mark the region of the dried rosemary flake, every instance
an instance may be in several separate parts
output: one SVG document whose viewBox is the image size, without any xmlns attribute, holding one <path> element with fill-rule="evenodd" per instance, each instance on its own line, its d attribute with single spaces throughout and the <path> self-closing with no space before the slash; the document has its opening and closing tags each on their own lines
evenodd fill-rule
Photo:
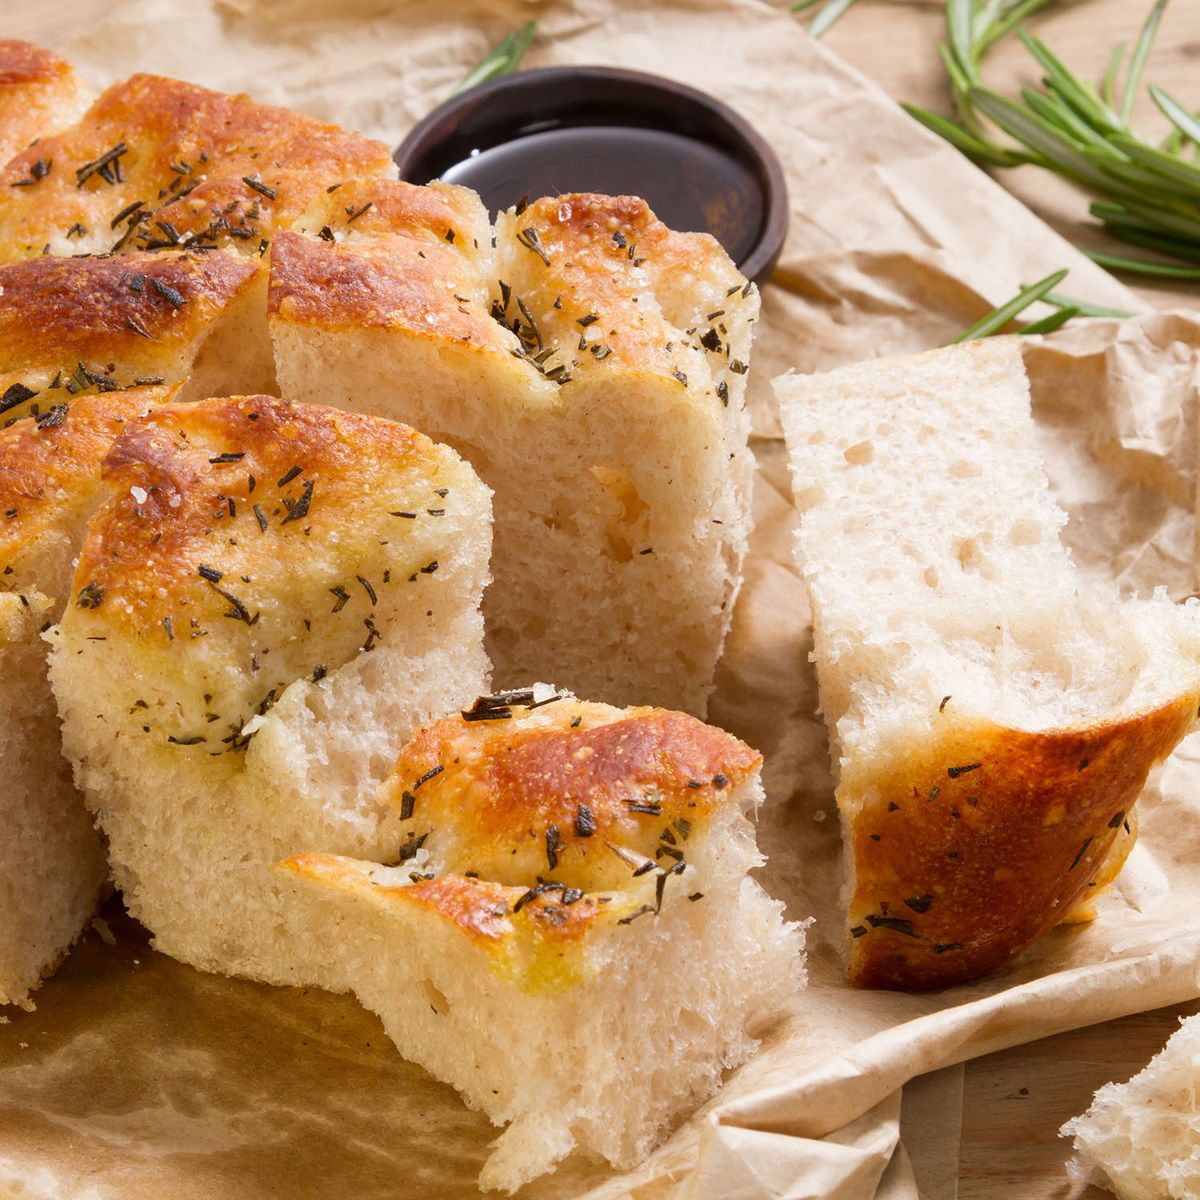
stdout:
<svg viewBox="0 0 1200 1200">
<path fill-rule="evenodd" d="M 591 837 L 595 832 L 597 827 L 594 815 L 587 805 L 581 802 L 577 806 L 573 829 L 576 837 Z"/>
<path fill-rule="evenodd" d="M 258 176 L 245 176 L 242 181 L 253 190 L 263 196 L 269 199 L 275 199 L 277 195 L 277 190 L 264 183 Z"/>
<path fill-rule="evenodd" d="M 981 768 L 982 762 L 974 762 L 962 766 L 950 767 L 947 771 L 948 776 L 952 779 L 956 779 L 962 775 Z"/>
<path fill-rule="evenodd" d="M 302 496 L 290 506 L 286 515 L 281 522 L 281 526 L 305 518 L 308 514 L 315 487 L 314 481 L 310 480 L 306 482 Z"/>
<path fill-rule="evenodd" d="M 559 854 L 564 848 L 560 832 L 557 826 L 552 824 L 546 829 L 545 838 L 546 853 L 549 869 L 553 871 L 557 867 Z"/>
<path fill-rule="evenodd" d="M 295 479 L 301 473 L 302 469 L 299 465 L 293 465 L 277 483 L 277 487 L 282 488 Z"/>
<path fill-rule="evenodd" d="M 127 329 L 139 336 L 147 340 L 154 340 L 152 335 L 140 324 L 131 316 L 127 315 L 124 319 L 124 324 Z"/>
<path fill-rule="evenodd" d="M 1081 861 L 1093 840 L 1093 837 L 1088 837 L 1083 842 L 1080 848 L 1070 866 L 1069 870 L 1073 870 Z"/>
<path fill-rule="evenodd" d="M 406 821 L 412 818 L 415 808 L 415 796 L 409 791 L 405 789 L 402 793 L 400 816 L 401 819 Z"/>
<path fill-rule="evenodd" d="M 269 521 L 259 504 L 255 503 L 251 508 L 260 526 L 261 532 L 266 532 L 269 526 Z"/>
<path fill-rule="evenodd" d="M 422 786 L 443 772 L 446 768 L 441 764 L 437 764 L 426 772 L 416 780 L 412 786 L 413 793 Z"/>
<path fill-rule="evenodd" d="M 80 608 L 89 609 L 98 609 L 102 603 L 105 589 L 93 582 L 89 582 L 80 591 L 77 598 L 77 603 Z"/>
<path fill-rule="evenodd" d="M 45 412 L 38 415 L 35 420 L 36 426 L 39 430 L 61 427 L 68 411 L 68 406 L 64 404 L 55 404 Z"/>
<path fill-rule="evenodd" d="M 8 387 L 0 398 L 0 414 L 26 402 L 36 396 L 38 392 L 20 383 L 14 383 Z"/>
<path fill-rule="evenodd" d="M 111 184 L 116 182 L 117 178 L 110 169 L 110 164 L 116 163 L 122 155 L 128 151 L 125 142 L 119 142 L 113 148 L 76 170 L 77 187 L 82 187 L 83 183 L 94 174 L 99 174 Z"/>
<path fill-rule="evenodd" d="M 912 923 L 909 919 L 871 914 L 866 917 L 868 924 L 875 928 L 885 928 L 913 937 L 920 937 L 913 929 Z"/>
<path fill-rule="evenodd" d="M 149 281 L 154 290 L 173 307 L 177 310 L 182 308 L 186 302 L 184 297 L 179 291 L 155 277 L 150 277 Z"/>
<path fill-rule="evenodd" d="M 550 266 L 551 261 L 542 244 L 536 229 L 532 227 L 527 227 L 519 232 L 517 236 L 517 241 L 542 259 L 545 265 Z"/>
<path fill-rule="evenodd" d="M 903 903 L 917 913 L 925 913 L 931 907 L 933 897 L 930 894 L 926 893 L 921 895 L 908 898 Z"/>
</svg>

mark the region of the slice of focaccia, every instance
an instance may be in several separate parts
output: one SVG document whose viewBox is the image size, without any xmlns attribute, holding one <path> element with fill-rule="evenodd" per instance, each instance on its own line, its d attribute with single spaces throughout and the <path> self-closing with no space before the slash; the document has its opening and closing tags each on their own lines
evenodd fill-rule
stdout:
<svg viewBox="0 0 1200 1200">
<path fill-rule="evenodd" d="M 256 396 L 167 405 L 123 431 L 104 464 L 109 501 L 92 519 L 75 574 L 70 602 L 54 635 L 51 674 L 76 779 L 109 839 L 113 873 L 132 912 L 153 931 L 159 949 L 202 968 L 284 983 L 308 983 L 329 948 L 319 930 L 296 930 L 283 906 L 272 862 L 300 850 L 384 856 L 398 845 L 397 819 L 374 795 L 405 737 L 423 720 L 476 694 L 487 676 L 479 608 L 491 542 L 488 491 L 457 454 L 394 422 Z"/>
<path fill-rule="evenodd" d="M 39 256 L 169 248 L 209 249 L 220 246 L 258 257 L 266 253 L 274 230 L 305 209 L 314 195 L 345 177 L 395 177 L 388 146 L 290 111 L 172 79 L 138 74 L 104 91 L 75 124 L 17 153 L 0 172 L 0 262 Z"/>
<path fill-rule="evenodd" d="M 644 1157 L 683 1115 L 717 1090 L 724 1070 L 746 1061 L 756 1044 L 754 1033 L 803 983 L 803 934 L 747 874 L 761 862 L 749 816 L 762 798 L 759 755 L 735 738 L 679 712 L 584 703 L 540 685 L 478 700 L 467 711 L 423 727 L 406 747 L 381 795 L 401 822 L 402 840 L 390 865 L 312 853 L 293 857 L 281 867 L 317 905 L 310 915 L 329 948 L 325 986 L 352 990 L 380 1019 L 402 1053 L 453 1085 L 497 1124 L 508 1124 L 480 1178 L 483 1187 L 515 1190 L 577 1147 L 626 1168 Z"/>
<path fill-rule="evenodd" d="M 268 386 L 274 381 L 263 328 L 266 271 L 258 262 L 214 250 L 204 255 L 182 252 L 136 253 L 118 258 L 42 258 L 0 266 L 0 603 L 7 613 L 0 653 L 13 702 L 0 714 L 0 768 L 7 783 L 0 815 L 0 841 L 11 849 L 0 866 L 0 1001 L 26 1002 L 29 990 L 53 967 L 90 916 L 104 874 L 103 849 L 61 754 L 59 727 L 39 631 L 62 613 L 87 520 L 103 499 L 99 466 L 125 425 L 169 397 L 187 397 L 246 376 Z"/>
<path fill-rule="evenodd" d="M 866 987 L 931 988 L 969 980 L 997 968 L 1072 913 L 1116 873 L 1133 840 L 1130 813 L 1150 771 L 1192 727 L 1200 694 L 1200 613 L 1195 602 L 1121 601 L 1113 587 L 1082 583 L 1057 534 L 1067 518 L 1053 500 L 1039 457 L 1020 352 L 1011 340 L 970 344 L 909 358 L 870 362 L 818 376 L 784 376 L 776 382 L 800 515 L 797 559 L 810 591 L 822 711 L 830 731 L 846 848 L 851 980 Z"/>
<path fill-rule="evenodd" d="M 657 702 L 703 714 L 739 584 L 749 522 L 750 455 L 743 389 L 758 295 L 708 235 L 670 232 L 638 198 L 577 195 L 544 200 L 500 217 L 494 239 L 480 199 L 465 189 L 372 181 L 325 192 L 273 247 L 270 314 L 280 385 L 285 394 L 403 419 L 458 448 L 496 493 L 495 581 L 485 600 L 489 650 L 504 685 L 548 673 L 576 692 L 619 703 Z"/>
<path fill-rule="evenodd" d="M 9 411 L 10 424 L 0 430 L 0 671 L 6 698 L 0 728 L 0 778 L 4 780 L 0 823 L 0 1003 L 30 1004 L 29 994 L 62 957 L 91 916 L 107 873 L 102 842 L 71 780 L 70 770 L 61 753 L 57 713 L 46 671 L 46 647 L 39 636 L 60 611 L 88 517 L 101 501 L 100 463 L 123 427 L 170 394 L 167 388 L 140 388 L 69 396 L 31 416 L 32 401 Z"/>
</svg>

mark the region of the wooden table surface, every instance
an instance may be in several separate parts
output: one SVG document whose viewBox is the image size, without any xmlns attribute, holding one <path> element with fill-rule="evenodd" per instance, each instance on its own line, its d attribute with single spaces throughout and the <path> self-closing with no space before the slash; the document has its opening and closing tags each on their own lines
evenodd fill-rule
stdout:
<svg viewBox="0 0 1200 1200">
<path fill-rule="evenodd" d="M 1056 1135 L 1061 1123 L 1085 1109 L 1095 1089 L 1111 1079 L 1126 1079 L 1140 1069 L 1176 1028 L 1179 1018 L 1200 1011 L 1200 1001 L 1175 1009 L 1158 1010 L 1090 1027 L 971 1062 L 965 1067 L 958 1200 L 1099 1200 L 1108 1194 L 1093 1188 L 1072 1191 L 1064 1167 L 1070 1147 Z M 945 33 L 941 0 L 860 0 L 825 37 L 827 44 L 898 98 L 950 113 L 936 46 Z M 1100 78 L 1113 45 L 1134 42 L 1150 0 L 1066 0 L 1033 20 L 1032 25 L 1066 63 L 1084 77 Z M 1167 10 L 1146 76 L 1192 106 L 1200 105 L 1200 0 L 1174 0 Z M 1087 214 L 1086 201 L 1068 185 L 1031 168 L 1000 173 L 1002 181 L 1041 216 L 1078 244 L 1100 247 L 1107 243 Z M 80 29 L 107 7 L 107 0 L 6 0 L 0 34 L 59 45 L 63 29 Z M 1036 74 L 1022 48 L 1012 39 L 990 55 L 984 74 L 1002 92 L 1036 81 Z M 1200 308 L 1200 290 L 1143 283 L 1129 276 L 1126 281 L 1150 303 L 1166 308 Z M 1150 131 L 1159 128 L 1163 120 L 1147 101 L 1134 112 Z"/>
</svg>

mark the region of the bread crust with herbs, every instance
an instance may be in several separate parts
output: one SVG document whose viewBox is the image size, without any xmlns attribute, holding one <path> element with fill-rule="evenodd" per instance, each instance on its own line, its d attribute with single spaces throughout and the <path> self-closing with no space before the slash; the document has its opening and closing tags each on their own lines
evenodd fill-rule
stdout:
<svg viewBox="0 0 1200 1200">
<path fill-rule="evenodd" d="M 945 733 L 932 743 L 916 743 L 907 759 L 844 771 L 841 784 L 844 803 L 867 797 L 849 834 L 857 872 L 848 915 L 852 943 L 849 976 L 859 986 L 926 989 L 953 985 L 990 973 L 1062 921 L 1116 875 L 1135 841 L 1131 810 L 1152 767 L 1168 755 L 1195 722 L 1200 691 L 1138 716 L 1107 724 L 1033 732 L 947 716 Z"/>
<path fill-rule="evenodd" d="M 41 257 L 0 267 L 0 418 L 22 392 L 40 393 L 43 409 L 91 387 L 108 389 L 185 381 L 207 339 L 227 320 L 242 323 L 244 337 L 265 339 L 261 313 L 255 311 L 265 289 L 266 268 L 257 261 L 225 253 L 162 252 L 95 258 Z"/>
<path fill-rule="evenodd" d="M 305 210 L 315 194 L 347 177 L 395 175 L 389 148 L 382 143 L 293 112 L 164 77 L 140 74 L 108 87 L 75 125 L 17 154 L 0 173 L 0 256 L 5 261 L 40 255 L 46 246 L 52 254 L 220 245 L 256 256 L 265 253 L 276 225 L 285 225 Z M 34 178 L 38 160 L 52 164 L 47 172 Z M 11 186 L 32 178 L 32 186 Z"/>
</svg>

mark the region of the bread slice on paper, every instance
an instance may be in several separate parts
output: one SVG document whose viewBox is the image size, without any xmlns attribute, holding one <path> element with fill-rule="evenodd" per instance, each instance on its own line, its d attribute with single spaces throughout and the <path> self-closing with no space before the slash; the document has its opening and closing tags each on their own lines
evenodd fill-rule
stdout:
<svg viewBox="0 0 1200 1200">
<path fill-rule="evenodd" d="M 796 556 L 810 592 L 822 711 L 830 731 L 845 844 L 850 979 L 859 985 L 919 989 L 959 983 L 985 974 L 1014 957 L 1037 937 L 1081 909 L 1118 870 L 1133 841 L 1131 811 L 1149 772 L 1193 726 L 1200 692 L 1200 611 L 1195 601 L 1122 600 L 1112 586 L 1081 580 L 1057 534 L 1067 519 L 1050 494 L 1036 445 L 1027 384 L 1017 344 L 997 339 L 906 358 L 868 362 L 823 375 L 781 377 L 775 384 L 791 460 L 799 525 Z"/>
<path fill-rule="evenodd" d="M 310 911 L 328 949 L 326 987 L 353 991 L 381 1020 L 400 1051 L 458 1089 L 468 1104 L 506 1126 L 481 1174 L 482 1187 L 514 1191 L 576 1148 L 624 1168 L 636 1164 L 684 1115 L 717 1091 L 724 1071 L 745 1061 L 756 1046 L 755 1035 L 803 983 L 803 933 L 747 874 L 761 862 L 749 818 L 761 799 L 760 755 L 733 737 L 680 712 L 590 704 L 540 686 L 481 699 L 466 710 L 422 728 L 404 749 L 380 797 L 398 817 L 404 840 L 389 864 L 312 853 L 289 858 L 279 870 L 319 905 Z"/>
<path fill-rule="evenodd" d="M 615 703 L 659 703 L 703 714 L 738 588 L 748 529 L 751 461 L 743 393 L 758 294 L 708 235 L 670 232 L 638 198 L 579 195 L 545 199 L 499 217 L 494 236 L 479 198 L 463 188 L 369 181 L 325 192 L 273 247 L 269 317 L 283 394 L 401 419 L 458 448 L 496 493 L 495 580 L 485 599 L 489 648 L 500 684 L 516 684 L 545 673 L 577 692 Z"/>
<path fill-rule="evenodd" d="M 1200 1190 L 1200 1016 L 1184 1020 L 1162 1049 L 1141 1072 L 1125 1083 L 1109 1083 L 1098 1090 L 1087 1112 L 1064 1125 L 1061 1135 L 1072 1138 L 1079 1158 L 1068 1166 L 1075 1179 L 1100 1175 L 1106 1185 L 1122 1200 L 1191 1200 Z"/>
<path fill-rule="evenodd" d="M 479 609 L 490 547 L 490 498 L 472 470 L 452 451 L 390 421 L 255 396 L 166 405 L 124 429 L 104 463 L 108 501 L 90 523 L 62 621 L 52 635 L 51 676 L 77 781 L 109 840 L 112 870 L 131 911 L 154 933 L 157 948 L 199 967 L 281 983 L 309 983 L 329 948 L 323 931 L 291 925 L 271 863 L 300 850 L 380 856 L 396 852 L 398 818 L 374 796 L 404 740 L 421 721 L 473 698 L 488 680 Z"/>
</svg>

